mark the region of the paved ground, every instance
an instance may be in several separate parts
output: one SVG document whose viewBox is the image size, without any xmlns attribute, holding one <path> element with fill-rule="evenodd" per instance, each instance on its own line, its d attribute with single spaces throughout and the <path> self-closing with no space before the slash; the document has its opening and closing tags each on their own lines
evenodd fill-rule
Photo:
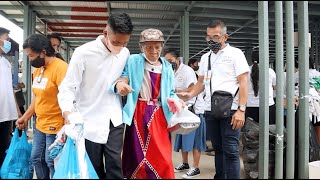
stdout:
<svg viewBox="0 0 320 180">
<path fill-rule="evenodd" d="M 209 156 L 204 153 L 206 152 L 203 152 L 201 156 L 200 162 L 199 164 L 200 172 L 201 172 L 200 176 L 195 177 L 194 179 L 213 179 L 215 172 L 214 160 L 214 156 Z M 180 164 L 182 159 L 181 157 L 181 153 L 179 152 L 174 152 L 174 150 L 172 155 L 173 161 L 173 165 L 174 167 Z M 181 172 L 179 173 L 175 173 L 175 179 L 182 179 L 181 175 L 182 176 L 185 172 Z M 244 179 L 244 172 L 242 160 L 240 165 L 241 167 L 241 179 Z M 189 163 L 191 166 L 193 161 L 192 154 L 193 153 L 189 153 Z M 30 141 L 31 140 L 32 140 L 33 135 L 31 130 L 27 132 Z M 173 141 L 175 139 L 175 135 L 173 133 L 172 137 Z M 36 179 L 36 176 L 34 175 L 33 179 Z M 208 141 L 208 145 L 211 146 L 211 145 Z"/>
<path fill-rule="evenodd" d="M 193 179 L 213 179 L 215 172 L 214 160 L 214 156 L 209 156 L 204 153 L 206 152 L 203 152 L 201 156 L 199 166 L 201 174 Z M 173 165 L 176 166 L 180 164 L 182 160 L 181 154 L 182 153 L 173 151 L 173 157 L 172 155 L 173 161 Z M 242 160 L 240 161 L 241 175 L 240 173 L 241 179 L 245 179 L 244 176 L 244 171 L 243 164 Z M 182 179 L 182 177 L 181 177 L 186 171 L 185 172 L 175 173 L 175 179 Z M 188 160 L 189 160 L 189 164 L 192 165 L 193 159 L 192 157 L 192 153 L 189 153 Z M 211 144 L 208 140 L 208 145 L 211 146 Z M 174 139 L 174 134 L 172 137 L 173 141 Z"/>
</svg>

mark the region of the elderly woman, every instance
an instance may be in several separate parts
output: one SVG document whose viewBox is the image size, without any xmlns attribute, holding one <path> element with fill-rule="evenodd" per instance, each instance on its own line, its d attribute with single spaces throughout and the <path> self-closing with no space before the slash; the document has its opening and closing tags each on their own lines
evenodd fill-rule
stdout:
<svg viewBox="0 0 320 180">
<path fill-rule="evenodd" d="M 174 93 L 174 76 L 171 64 L 160 56 L 163 48 L 164 39 L 161 31 L 156 29 L 147 29 L 141 32 L 140 41 L 140 48 L 142 53 L 138 54 L 134 54 L 130 56 L 120 79 L 115 84 L 113 90 L 123 96 L 128 94 L 126 102 L 123 109 L 123 119 L 124 123 L 129 124 L 126 128 L 122 159 L 124 177 L 128 178 L 151 179 L 159 178 L 170 179 L 175 179 L 172 161 L 172 149 L 167 128 L 167 124 L 170 120 L 172 116 L 167 103 L 167 98 L 179 99 Z M 180 101 L 183 107 L 185 105 Z"/>
</svg>

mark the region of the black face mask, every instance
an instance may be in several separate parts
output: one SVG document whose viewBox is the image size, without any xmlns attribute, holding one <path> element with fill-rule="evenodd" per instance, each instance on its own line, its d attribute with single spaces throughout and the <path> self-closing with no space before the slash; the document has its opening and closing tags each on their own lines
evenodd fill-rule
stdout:
<svg viewBox="0 0 320 180">
<path fill-rule="evenodd" d="M 212 40 L 208 41 L 207 40 L 208 47 L 213 51 L 219 51 L 222 45 L 220 42 L 216 42 Z"/>
<path fill-rule="evenodd" d="M 37 58 L 31 61 L 31 66 L 36 67 L 34 68 L 39 68 L 45 65 L 45 58 L 40 58 L 40 56 L 37 57 Z"/>
<path fill-rule="evenodd" d="M 199 66 L 194 66 L 194 71 L 197 71 L 199 68 Z"/>
<path fill-rule="evenodd" d="M 172 66 L 173 70 L 175 70 L 177 66 L 177 63 L 173 62 L 170 62 Z"/>
</svg>

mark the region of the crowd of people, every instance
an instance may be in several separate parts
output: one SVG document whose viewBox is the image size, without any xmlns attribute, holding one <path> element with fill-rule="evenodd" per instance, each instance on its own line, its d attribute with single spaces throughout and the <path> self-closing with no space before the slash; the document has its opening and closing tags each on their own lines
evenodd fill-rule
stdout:
<svg viewBox="0 0 320 180">
<path fill-rule="evenodd" d="M 51 179 L 55 171 L 54 162 L 49 156 L 48 147 L 55 141 L 56 135 L 63 126 L 75 118 L 75 109 L 84 117 L 85 148 L 99 178 L 114 179 L 132 178 L 147 179 L 163 178 L 174 179 L 176 172 L 185 172 L 181 178 L 189 179 L 200 175 L 200 159 L 202 152 L 208 151 L 207 140 L 210 138 L 215 155 L 215 178 L 240 179 L 240 156 L 239 151 L 240 131 L 248 117 L 259 123 L 259 51 L 254 51 L 252 55 L 253 65 L 249 66 L 244 53 L 239 49 L 227 43 L 228 37 L 226 24 L 219 20 L 211 21 L 207 26 L 205 39 L 209 48 L 208 52 L 201 56 L 201 60 L 190 59 L 187 65 L 183 64 L 181 56 L 176 49 L 164 49 L 164 34 L 158 29 L 146 29 L 141 32 L 139 44 L 141 54 L 130 54 L 130 49 L 126 48 L 134 27 L 130 17 L 125 13 L 111 14 L 103 33 L 94 40 L 75 49 L 69 64 L 65 62 L 59 51 L 61 39 L 56 33 L 46 36 L 33 34 L 24 41 L 23 48 L 34 70 L 32 74 L 32 88 L 33 98 L 26 111 L 22 108 L 25 104 L 22 90 L 25 86 L 20 79 L 17 87 L 13 90 L 11 66 L 4 55 L 10 51 L 9 30 L 0 27 L 0 101 L 3 106 L 0 110 L 0 168 L 4 159 L 6 150 L 9 146 L 13 129 L 12 122 L 20 130 L 24 130 L 32 116 L 36 116 L 36 120 L 32 146 L 31 160 L 38 179 Z M 171 97 L 183 107 L 188 106 L 188 109 L 200 118 L 200 126 L 194 131 L 186 135 L 176 134 L 174 140 L 167 127 L 175 111 L 171 111 L 166 99 Z M 269 90 L 270 124 L 275 124 L 275 101 L 272 93 L 276 86 L 276 73 L 269 67 Z M 181 152 L 181 164 L 172 164 L 172 151 Z M 320 73 L 312 67 L 312 78 L 320 77 Z M 189 165 L 188 155 L 191 151 L 194 163 Z"/>
</svg>

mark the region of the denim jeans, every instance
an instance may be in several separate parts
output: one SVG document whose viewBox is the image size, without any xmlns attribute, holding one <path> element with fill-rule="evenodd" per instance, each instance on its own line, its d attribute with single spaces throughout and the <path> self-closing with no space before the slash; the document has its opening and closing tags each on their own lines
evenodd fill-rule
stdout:
<svg viewBox="0 0 320 180">
<path fill-rule="evenodd" d="M 31 156 L 31 160 L 35 169 L 37 179 L 49 179 L 53 177 L 54 171 L 54 160 L 49 157 L 49 151 L 47 150 L 50 145 L 54 142 L 56 134 L 46 134 L 41 132 L 35 128 L 33 140 L 32 151 Z"/>
<path fill-rule="evenodd" d="M 227 118 L 223 119 L 215 119 L 208 114 L 206 123 L 208 124 L 208 129 L 210 136 L 212 139 L 213 145 L 215 148 L 215 165 L 216 173 L 214 179 L 240 179 L 240 166 L 239 151 L 239 147 L 240 129 L 234 130 L 232 129 L 232 125 L 230 125 L 232 117 Z M 233 110 L 232 115 L 235 114 Z"/>
</svg>

